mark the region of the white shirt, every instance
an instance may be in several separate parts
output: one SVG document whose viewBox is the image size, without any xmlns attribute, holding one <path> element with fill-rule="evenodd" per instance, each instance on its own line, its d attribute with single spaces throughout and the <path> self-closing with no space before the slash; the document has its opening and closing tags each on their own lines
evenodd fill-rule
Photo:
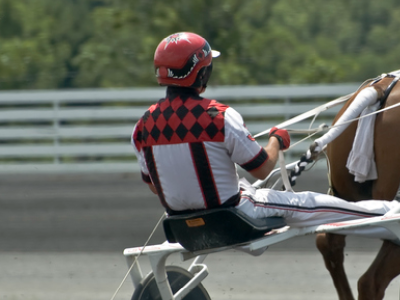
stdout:
<svg viewBox="0 0 400 300">
<path fill-rule="evenodd" d="M 254 170 L 265 162 L 268 157 L 265 151 L 251 136 L 244 124 L 241 115 L 232 108 L 216 101 L 199 97 L 192 89 L 168 88 L 167 98 L 161 100 L 150 108 L 135 126 L 132 136 L 132 144 L 140 165 L 144 181 L 148 183 L 152 182 L 156 188 L 162 204 L 169 210 L 176 211 L 211 208 L 219 206 L 228 200 L 239 196 L 239 181 L 235 163 L 240 165 L 248 171 Z"/>
</svg>

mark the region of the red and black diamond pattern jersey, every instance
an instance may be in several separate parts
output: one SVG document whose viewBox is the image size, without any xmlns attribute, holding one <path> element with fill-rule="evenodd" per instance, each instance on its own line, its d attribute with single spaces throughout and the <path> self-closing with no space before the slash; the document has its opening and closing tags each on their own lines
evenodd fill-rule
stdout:
<svg viewBox="0 0 400 300">
<path fill-rule="evenodd" d="M 140 127 L 135 138 L 138 147 L 168 144 L 202 142 L 207 141 L 220 142 L 224 141 L 224 113 L 228 106 L 219 103 L 214 100 L 199 98 L 178 97 L 173 99 L 167 98 L 161 100 L 156 104 L 151 106 L 146 112 L 141 120 Z"/>
<path fill-rule="evenodd" d="M 239 186 L 235 163 L 239 164 L 248 171 L 255 169 L 266 161 L 267 155 L 263 149 L 251 136 L 244 124 L 241 115 L 228 106 L 211 99 L 202 98 L 191 89 L 169 87 L 167 91 L 167 97 L 149 108 L 136 125 L 132 137 L 132 143 L 139 162 L 141 166 L 143 180 L 154 185 L 162 203 L 169 212 L 217 207 L 238 198 Z"/>
</svg>

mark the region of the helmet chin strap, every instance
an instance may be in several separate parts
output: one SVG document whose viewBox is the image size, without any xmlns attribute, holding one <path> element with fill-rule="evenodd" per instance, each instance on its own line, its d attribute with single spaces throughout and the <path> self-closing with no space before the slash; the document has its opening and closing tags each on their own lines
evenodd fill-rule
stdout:
<svg viewBox="0 0 400 300">
<path fill-rule="evenodd" d="M 199 95 L 200 94 L 201 94 L 205 92 L 207 87 L 207 85 L 203 85 L 202 87 L 196 89 Z"/>
<path fill-rule="evenodd" d="M 194 84 L 193 85 L 199 93 L 199 94 L 203 93 L 206 89 L 207 88 L 207 84 L 211 75 L 212 71 L 212 62 L 210 65 L 201 69 L 198 75 Z"/>
</svg>

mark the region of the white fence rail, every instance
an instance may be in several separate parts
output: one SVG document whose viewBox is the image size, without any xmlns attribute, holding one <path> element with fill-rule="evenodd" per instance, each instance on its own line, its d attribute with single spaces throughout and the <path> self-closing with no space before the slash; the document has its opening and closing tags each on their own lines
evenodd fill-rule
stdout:
<svg viewBox="0 0 400 300">
<path fill-rule="evenodd" d="M 0 173 L 33 172 L 128 172 L 137 171 L 138 167 L 130 143 L 130 137 L 134 123 L 139 119 L 150 104 L 163 97 L 165 93 L 165 88 L 137 88 L 131 89 L 58 90 L 54 91 L 14 91 L 0 92 Z M 254 134 L 273 126 L 289 118 L 311 109 L 332 99 L 353 92 L 358 88 L 358 84 L 339 84 L 335 85 L 267 86 L 234 86 L 210 87 L 204 95 L 230 105 L 242 114 L 250 131 Z M 322 114 L 313 127 L 319 126 L 321 122 L 330 123 L 339 108 L 335 108 Z M 294 126 L 294 128 L 309 128 L 310 119 Z M 296 150 L 302 152 L 304 148 Z"/>
</svg>

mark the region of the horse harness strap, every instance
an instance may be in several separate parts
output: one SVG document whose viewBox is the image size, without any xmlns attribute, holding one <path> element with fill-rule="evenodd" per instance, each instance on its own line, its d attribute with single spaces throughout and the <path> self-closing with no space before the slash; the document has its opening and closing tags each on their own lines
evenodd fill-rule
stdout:
<svg viewBox="0 0 400 300">
<path fill-rule="evenodd" d="M 386 76 L 382 76 L 377 80 L 376 80 L 370 84 L 372 85 L 378 82 L 382 79 L 386 77 L 393 77 L 393 79 L 386 89 L 383 96 L 379 101 L 380 101 L 380 107 L 384 107 L 383 106 L 387 99 L 390 93 L 394 87 L 400 79 L 400 76 L 399 76 L 392 74 L 386 74 Z"/>
<path fill-rule="evenodd" d="M 389 85 L 385 91 L 383 98 L 382 100 L 381 98 L 381 107 L 386 101 L 388 96 L 398 81 L 399 81 L 400 77 L 398 76 L 397 75 Z"/>
</svg>

